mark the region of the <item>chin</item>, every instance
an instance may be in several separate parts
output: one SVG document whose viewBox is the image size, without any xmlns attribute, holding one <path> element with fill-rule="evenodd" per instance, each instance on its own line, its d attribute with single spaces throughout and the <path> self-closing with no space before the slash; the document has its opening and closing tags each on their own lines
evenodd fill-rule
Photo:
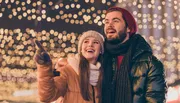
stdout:
<svg viewBox="0 0 180 103">
<path fill-rule="evenodd" d="M 107 40 L 117 40 L 119 38 L 117 37 L 107 37 Z"/>
<path fill-rule="evenodd" d="M 87 56 L 83 56 L 88 60 L 94 58 L 92 57 L 94 56 L 85 55 Z"/>
<path fill-rule="evenodd" d="M 86 57 L 87 60 L 92 60 L 94 58 L 92 57 Z"/>
<path fill-rule="evenodd" d="M 110 34 L 111 35 L 107 36 L 108 37 L 106 38 L 111 40 L 119 38 L 120 37 L 116 36 L 118 34 L 112 34 L 114 35 Z"/>
</svg>

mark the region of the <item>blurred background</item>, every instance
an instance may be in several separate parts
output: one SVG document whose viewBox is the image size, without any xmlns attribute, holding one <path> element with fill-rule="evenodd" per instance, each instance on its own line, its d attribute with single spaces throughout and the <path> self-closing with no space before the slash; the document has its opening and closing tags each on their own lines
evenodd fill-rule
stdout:
<svg viewBox="0 0 180 103">
<path fill-rule="evenodd" d="M 0 103 L 40 103 L 37 94 L 37 79 L 36 66 L 33 58 L 35 51 L 33 40 L 35 39 L 39 40 L 51 56 L 54 62 L 61 57 L 65 57 L 69 55 L 72 55 L 77 52 L 77 44 L 80 34 L 88 29 L 96 30 L 102 33 L 104 15 L 109 7 L 113 6 L 117 6 L 125 8 L 131 12 L 137 21 L 138 27 L 138 31 L 148 42 L 152 48 L 155 56 L 163 62 L 166 73 L 166 80 L 168 84 L 167 103 L 180 103 L 180 32 L 180 0 L 0 0 Z"/>
</svg>

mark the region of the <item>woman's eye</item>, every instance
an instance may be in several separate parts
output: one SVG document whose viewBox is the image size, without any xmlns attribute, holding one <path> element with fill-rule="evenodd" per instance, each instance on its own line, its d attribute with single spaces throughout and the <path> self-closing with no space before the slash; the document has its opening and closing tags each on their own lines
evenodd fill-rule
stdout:
<svg viewBox="0 0 180 103">
<path fill-rule="evenodd" d="M 93 42 L 96 44 L 99 44 L 99 42 L 97 41 Z"/>
<path fill-rule="evenodd" d="M 88 43 L 88 41 L 84 41 L 84 43 Z"/>
</svg>

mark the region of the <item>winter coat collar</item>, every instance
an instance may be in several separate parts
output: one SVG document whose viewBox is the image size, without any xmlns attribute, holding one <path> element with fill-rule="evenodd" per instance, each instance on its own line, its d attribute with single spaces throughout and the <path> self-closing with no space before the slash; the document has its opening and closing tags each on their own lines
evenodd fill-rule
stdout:
<svg viewBox="0 0 180 103">
<path fill-rule="evenodd" d="M 80 60 L 79 54 L 74 55 L 76 56 L 71 56 L 67 58 L 67 61 L 68 63 L 79 76 L 79 58 Z M 98 61 L 96 64 L 96 65 L 90 63 L 90 71 L 91 69 L 94 70 L 100 70 L 98 69 L 102 66 L 101 65 Z"/>
<path fill-rule="evenodd" d="M 134 51 L 136 52 L 133 54 L 132 60 L 135 60 L 137 57 L 146 52 L 147 53 L 148 52 L 152 54 L 152 50 L 150 46 L 143 37 L 139 34 L 136 34 L 131 37 L 133 40 L 132 44 L 137 44 L 133 46 L 136 48 L 135 49 Z"/>
</svg>

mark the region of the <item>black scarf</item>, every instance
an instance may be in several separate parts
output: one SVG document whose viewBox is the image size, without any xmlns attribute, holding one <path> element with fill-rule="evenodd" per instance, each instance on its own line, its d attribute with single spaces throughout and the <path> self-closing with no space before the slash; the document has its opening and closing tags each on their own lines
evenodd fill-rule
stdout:
<svg viewBox="0 0 180 103">
<path fill-rule="evenodd" d="M 136 50 L 137 44 L 143 40 L 144 42 L 145 40 L 140 35 L 136 34 L 137 35 L 134 35 L 128 40 L 124 43 L 121 44 L 116 42 L 117 43 L 105 42 L 105 44 L 106 52 L 104 56 L 104 77 L 106 81 L 103 81 L 107 83 L 103 85 L 107 85 L 108 88 L 104 88 L 103 90 L 106 96 L 102 98 L 106 101 L 102 103 L 132 103 L 132 98 L 133 100 L 132 93 L 132 87 L 130 75 L 130 72 L 132 64 L 132 58 Z M 124 58 L 120 66 L 121 67 L 116 67 L 120 69 L 115 69 L 115 72 L 113 76 L 112 66 L 113 64 L 111 60 L 114 58 L 118 58 L 116 57 L 121 55 L 125 56 L 124 57 Z M 107 90 L 104 90 L 105 89 Z"/>
<path fill-rule="evenodd" d="M 130 44 L 130 40 L 128 40 L 124 43 L 121 44 L 121 42 L 119 42 L 116 40 L 115 42 L 111 41 L 108 41 L 108 39 L 105 43 L 105 47 L 107 52 L 113 56 L 123 55 L 123 54 L 127 53 L 128 48 Z"/>
</svg>

